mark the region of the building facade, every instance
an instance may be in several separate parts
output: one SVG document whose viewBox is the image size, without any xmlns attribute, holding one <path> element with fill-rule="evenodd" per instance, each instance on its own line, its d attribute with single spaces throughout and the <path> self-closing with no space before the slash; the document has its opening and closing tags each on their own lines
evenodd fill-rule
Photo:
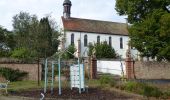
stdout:
<svg viewBox="0 0 170 100">
<path fill-rule="evenodd" d="M 116 53 L 122 56 L 122 58 L 125 58 L 126 56 L 126 52 L 128 48 L 128 45 L 129 39 L 127 27 L 129 26 L 125 23 L 122 23 L 105 21 L 89 19 L 75 18 L 71 17 L 71 7 L 72 5 L 70 0 L 65 0 L 63 4 L 64 9 L 63 14 L 62 18 L 61 16 L 62 22 L 62 27 L 64 30 L 63 34 L 64 38 L 64 41 L 61 42 L 64 44 L 62 44 L 64 48 L 67 48 L 69 45 L 74 44 L 77 49 L 78 47 L 78 39 L 80 42 L 80 56 L 83 57 L 87 57 L 88 53 L 88 47 L 89 43 L 98 43 L 106 41 L 111 47 L 115 49 Z M 137 51 L 133 49 L 131 49 L 132 56 L 136 58 L 137 56 Z"/>
</svg>

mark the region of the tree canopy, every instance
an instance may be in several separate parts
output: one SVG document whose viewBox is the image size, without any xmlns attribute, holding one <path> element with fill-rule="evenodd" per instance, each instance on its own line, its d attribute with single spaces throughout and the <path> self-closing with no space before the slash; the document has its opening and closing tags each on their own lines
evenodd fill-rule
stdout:
<svg viewBox="0 0 170 100">
<path fill-rule="evenodd" d="M 170 5 L 170 1 L 168 0 L 117 0 L 116 5 L 116 9 L 120 15 L 127 15 L 128 17 L 128 22 L 132 24 L 129 28 L 129 30 L 131 41 L 132 46 L 134 46 L 141 54 L 141 56 L 143 56 L 155 58 L 156 56 L 157 60 L 160 60 L 165 59 L 170 60 L 170 14 L 169 12 L 170 10 L 168 7 Z"/>
<path fill-rule="evenodd" d="M 6 29 L 0 26 L 0 57 L 9 56 L 11 55 L 9 54 L 11 50 L 13 50 L 15 46 L 14 34 Z"/>
<path fill-rule="evenodd" d="M 53 23 L 50 23 L 54 21 L 53 20 L 49 20 L 49 17 L 45 17 L 40 19 L 40 22 L 38 19 L 36 15 L 30 15 L 29 13 L 25 12 L 20 12 L 20 13 L 15 15 L 13 18 L 13 24 L 14 32 L 16 40 L 16 45 L 17 43 L 15 50 L 14 50 L 12 55 L 13 57 L 22 58 L 32 58 L 30 59 L 37 58 L 44 58 L 48 57 L 52 55 L 57 51 L 59 43 L 58 36 L 59 38 L 59 32 L 55 29 L 54 28 Z M 20 54 L 21 53 L 23 54 Z"/>
<path fill-rule="evenodd" d="M 119 15 L 127 15 L 128 17 L 128 22 L 131 23 L 137 22 L 141 21 L 146 18 L 147 15 L 153 12 L 153 10 L 158 9 L 162 9 L 169 12 L 170 10 L 170 9 L 168 9 L 169 4 L 170 6 L 170 0 L 116 0 L 116 8 L 115 8 Z"/>
</svg>

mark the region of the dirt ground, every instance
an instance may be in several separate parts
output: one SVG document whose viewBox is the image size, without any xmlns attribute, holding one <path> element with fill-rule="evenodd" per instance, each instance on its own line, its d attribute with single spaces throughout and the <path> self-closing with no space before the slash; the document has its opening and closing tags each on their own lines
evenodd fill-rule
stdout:
<svg viewBox="0 0 170 100">
<path fill-rule="evenodd" d="M 63 100 L 141 100 L 141 97 L 140 99 L 134 96 L 122 93 L 120 93 L 116 91 L 108 91 L 97 88 L 89 88 L 88 91 L 82 92 L 84 93 L 79 94 L 78 89 L 74 89 L 72 90 L 68 88 L 64 88 L 66 89 L 62 89 L 62 95 L 58 95 L 58 89 L 54 89 L 54 94 L 52 95 L 50 90 L 49 89 L 45 95 L 45 98 L 51 98 L 49 99 L 60 100 L 58 99 Z M 10 92 L 10 95 L 14 96 L 18 96 L 27 97 L 35 98 L 39 99 L 41 97 L 40 94 L 41 92 L 42 94 L 43 90 L 36 90 L 31 89 L 31 91 L 14 92 Z"/>
</svg>

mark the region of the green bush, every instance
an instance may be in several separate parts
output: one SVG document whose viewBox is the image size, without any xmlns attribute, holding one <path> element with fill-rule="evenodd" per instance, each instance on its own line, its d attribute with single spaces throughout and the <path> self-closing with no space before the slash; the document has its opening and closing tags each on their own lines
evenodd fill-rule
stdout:
<svg viewBox="0 0 170 100">
<path fill-rule="evenodd" d="M 150 97 L 157 97 L 157 98 L 161 96 L 162 94 L 162 93 L 158 88 L 147 85 L 144 87 L 143 88 L 143 93 L 141 93 L 145 96 Z"/>
<path fill-rule="evenodd" d="M 103 42 L 94 44 L 90 43 L 89 44 L 89 51 L 88 55 L 91 56 L 92 56 L 93 52 L 94 49 L 96 56 L 96 58 L 100 59 L 103 58 L 117 58 L 118 56 L 118 55 L 114 49 L 114 47 L 113 49 L 110 45 L 109 47 L 109 43 L 108 45 L 106 41 Z"/>
<path fill-rule="evenodd" d="M 35 51 L 28 48 L 21 47 L 23 48 L 17 48 L 12 51 L 12 53 L 11 57 L 19 59 L 21 59 L 27 62 L 32 60 L 34 57 L 35 59 L 36 53 Z"/>
<path fill-rule="evenodd" d="M 74 45 L 69 45 L 67 49 L 68 52 L 66 52 L 61 56 L 65 59 L 73 59 L 74 58 L 74 54 L 76 51 L 76 49 Z"/>
<path fill-rule="evenodd" d="M 124 87 L 125 90 L 139 94 L 149 97 L 160 97 L 162 94 L 162 92 L 157 88 L 149 85 L 145 83 L 133 82 L 127 82 Z"/>
<path fill-rule="evenodd" d="M 0 68 L 0 75 L 6 79 L 6 80 L 10 80 L 11 82 L 20 80 L 24 77 L 27 76 L 28 73 L 26 72 L 22 72 L 17 69 L 16 70 L 9 68 Z"/>
<path fill-rule="evenodd" d="M 170 91 L 167 91 L 163 92 L 163 93 L 161 97 L 163 99 L 168 99 L 170 96 Z"/>
<path fill-rule="evenodd" d="M 114 87 L 116 83 L 114 79 L 110 76 L 106 75 L 104 75 L 100 77 L 99 81 L 101 85 L 105 85 L 108 84 L 112 87 Z"/>
</svg>

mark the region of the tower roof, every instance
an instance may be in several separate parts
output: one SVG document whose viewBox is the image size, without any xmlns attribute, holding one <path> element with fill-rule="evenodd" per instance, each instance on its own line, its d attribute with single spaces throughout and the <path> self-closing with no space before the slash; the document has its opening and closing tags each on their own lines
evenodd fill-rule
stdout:
<svg viewBox="0 0 170 100">
<path fill-rule="evenodd" d="M 63 5 L 67 4 L 71 5 L 71 1 L 69 0 L 64 0 Z"/>
</svg>

